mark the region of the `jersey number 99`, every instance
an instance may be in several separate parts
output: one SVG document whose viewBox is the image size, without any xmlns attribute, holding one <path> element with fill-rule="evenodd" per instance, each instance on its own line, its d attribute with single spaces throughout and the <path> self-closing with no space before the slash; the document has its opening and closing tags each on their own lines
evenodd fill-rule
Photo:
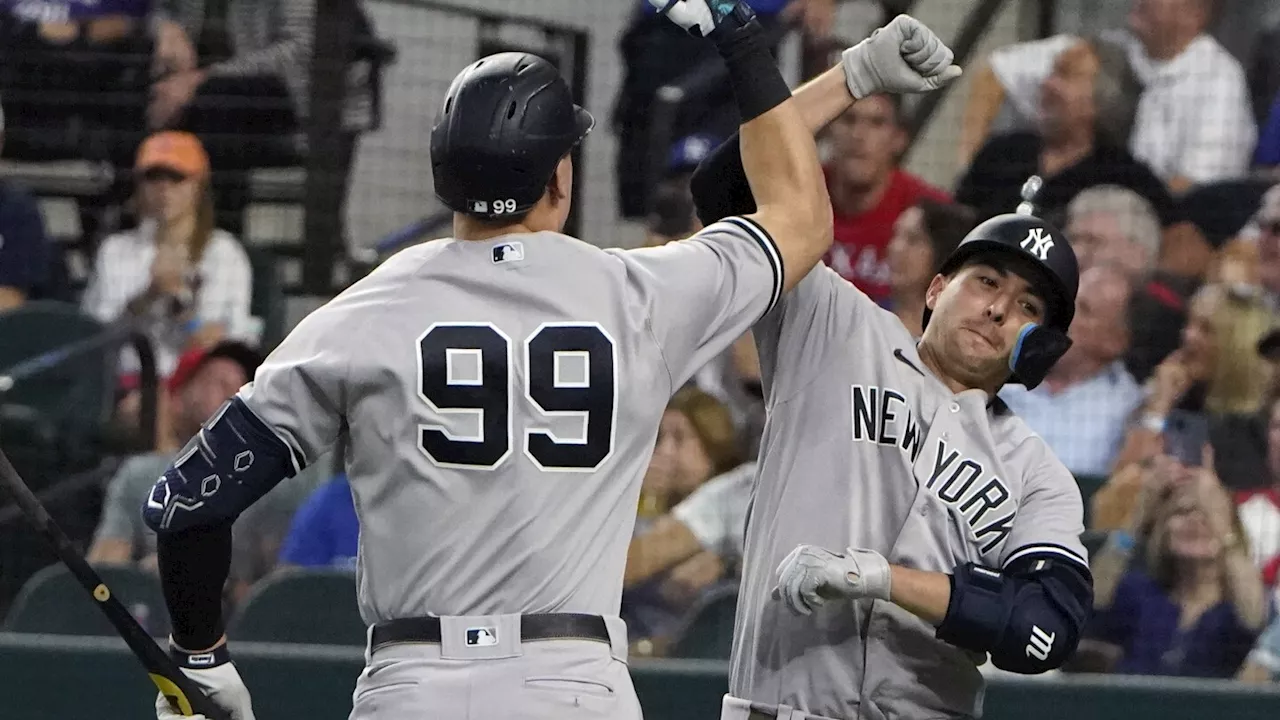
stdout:
<svg viewBox="0 0 1280 720">
<path fill-rule="evenodd" d="M 493 470 L 502 465 L 510 456 L 517 429 L 513 427 L 513 409 L 517 378 L 510 337 L 492 324 L 435 324 L 418 339 L 419 396 L 438 416 L 469 415 L 478 419 L 479 433 L 468 437 L 453 434 L 440 425 L 424 424 L 418 426 L 420 448 L 433 463 L 446 467 Z M 582 429 L 576 438 L 562 439 L 545 427 L 527 427 L 521 432 L 524 454 L 541 469 L 552 471 L 595 471 L 613 452 L 616 408 L 616 351 L 613 341 L 598 325 L 546 323 L 539 327 L 522 343 L 525 397 L 536 412 L 547 418 L 581 419 Z"/>
</svg>

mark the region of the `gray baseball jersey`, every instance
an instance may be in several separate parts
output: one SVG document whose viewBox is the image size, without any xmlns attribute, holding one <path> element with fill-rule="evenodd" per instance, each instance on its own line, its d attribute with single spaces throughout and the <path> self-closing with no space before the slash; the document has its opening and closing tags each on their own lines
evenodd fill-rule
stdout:
<svg viewBox="0 0 1280 720">
<path fill-rule="evenodd" d="M 921 363 L 912 337 L 895 316 L 881 308 L 830 269 L 817 267 L 755 327 L 768 410 L 752 509 L 748 519 L 744 569 L 731 671 L 730 694 L 756 703 L 781 704 L 833 718 L 917 718 L 980 714 L 983 683 L 977 667 L 986 660 L 936 639 L 934 627 L 892 603 L 872 600 L 826 605 L 810 617 L 795 616 L 771 597 L 777 566 L 796 545 L 812 544 L 838 551 L 850 546 L 877 550 L 898 566 L 947 573 L 970 561 L 997 568 L 1032 552 L 1053 553 L 1088 567 L 1081 543 L 1083 505 L 1072 476 L 1023 422 L 979 389 L 954 394 Z"/>
<path fill-rule="evenodd" d="M 654 446 L 660 417 L 674 390 L 757 321 L 781 295 L 782 261 L 770 237 L 752 221 L 730 217 L 685 241 L 639 251 L 604 250 L 557 233 L 513 235 L 486 241 L 437 240 L 404 250 L 303 320 L 240 393 L 246 404 L 306 462 L 322 454 L 342 433 L 348 436 L 347 470 L 361 527 L 357 564 L 360 610 L 368 623 L 408 616 L 569 612 L 618 615 L 624 567 L 642 478 Z"/>
</svg>

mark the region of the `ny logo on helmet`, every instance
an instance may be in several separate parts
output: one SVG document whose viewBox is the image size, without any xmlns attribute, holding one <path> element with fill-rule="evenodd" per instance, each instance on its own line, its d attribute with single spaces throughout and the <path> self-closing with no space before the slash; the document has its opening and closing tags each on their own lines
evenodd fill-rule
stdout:
<svg viewBox="0 0 1280 720">
<path fill-rule="evenodd" d="M 1028 235 L 1020 244 L 1023 249 L 1036 256 L 1042 261 L 1047 261 L 1048 252 L 1054 245 L 1053 237 L 1042 228 L 1033 228 L 1029 230 Z"/>
</svg>

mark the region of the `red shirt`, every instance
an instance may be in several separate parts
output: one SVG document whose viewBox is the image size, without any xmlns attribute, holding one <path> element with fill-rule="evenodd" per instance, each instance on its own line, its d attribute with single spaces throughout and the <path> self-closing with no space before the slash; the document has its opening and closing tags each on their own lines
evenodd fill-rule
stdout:
<svg viewBox="0 0 1280 720">
<path fill-rule="evenodd" d="M 834 244 L 824 259 L 825 263 L 846 279 L 852 282 L 876 302 L 884 302 L 889 296 L 889 272 L 886 255 L 887 244 L 892 238 L 894 225 L 899 215 L 923 197 L 947 203 L 950 199 L 946 193 L 929 185 L 919 178 L 899 169 L 894 169 L 878 205 L 865 212 L 855 215 L 843 215 L 836 211 L 834 217 Z"/>
</svg>

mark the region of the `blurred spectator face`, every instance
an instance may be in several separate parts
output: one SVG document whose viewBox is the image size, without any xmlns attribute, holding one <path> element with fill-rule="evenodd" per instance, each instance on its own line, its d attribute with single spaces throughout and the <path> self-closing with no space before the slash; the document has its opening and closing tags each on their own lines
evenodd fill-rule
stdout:
<svg viewBox="0 0 1280 720">
<path fill-rule="evenodd" d="M 1280 400 L 1272 402 L 1268 420 L 1268 439 L 1267 458 L 1268 466 L 1274 480 L 1280 480 Z"/>
<path fill-rule="evenodd" d="M 1099 62 L 1088 44 L 1080 43 L 1059 54 L 1054 64 L 1052 72 L 1041 85 L 1040 109 L 1040 129 L 1042 134 L 1048 137 L 1057 137 L 1092 125 L 1096 114 L 1094 98 L 1094 81 L 1099 69 Z"/>
<path fill-rule="evenodd" d="M 1153 56 L 1159 56 L 1161 50 L 1175 39 L 1186 34 L 1193 36 L 1205 28 L 1209 15 L 1205 12 L 1207 0 L 1133 0 L 1128 18 L 1129 29 L 1144 45 Z"/>
<path fill-rule="evenodd" d="M 1209 561 L 1216 560 L 1221 552 L 1221 543 L 1211 530 L 1204 512 L 1189 499 L 1175 500 L 1177 504 L 1166 523 L 1167 541 L 1170 555 L 1177 560 Z"/>
<path fill-rule="evenodd" d="M 1220 298 L 1214 294 L 1202 293 L 1193 298 L 1186 324 L 1183 329 L 1181 346 L 1182 358 L 1193 381 L 1204 381 L 1211 377 L 1216 369 L 1217 359 L 1217 331 L 1215 319 L 1219 309 Z"/>
<path fill-rule="evenodd" d="M 1068 206 L 1065 231 L 1075 252 L 1082 273 L 1095 266 L 1112 265 L 1122 268 L 1133 277 L 1141 277 L 1151 270 L 1155 263 L 1162 232 L 1157 215 L 1149 202 L 1129 189 L 1108 185 L 1090 187 L 1077 195 Z"/>
<path fill-rule="evenodd" d="M 881 183 L 895 166 L 906 145 L 907 135 L 900 125 L 893 102 L 883 95 L 874 95 L 859 101 L 831 125 L 830 135 L 834 157 L 833 168 L 839 182 L 855 190 L 870 189 Z"/>
<path fill-rule="evenodd" d="M 146 217 L 168 224 L 174 223 L 186 217 L 194 215 L 202 189 L 201 181 L 168 168 L 155 168 L 145 173 L 142 179 L 142 211 Z"/>
<path fill-rule="evenodd" d="M 1267 200 L 1275 199 L 1270 202 L 1265 201 L 1255 221 L 1258 227 L 1257 247 L 1259 263 L 1258 267 L 1261 282 L 1266 289 L 1273 293 L 1280 293 L 1280 186 L 1267 193 Z"/>
<path fill-rule="evenodd" d="M 894 226 L 894 233 L 887 247 L 887 260 L 890 271 L 890 284 L 895 294 L 916 291 L 923 295 L 934 275 L 937 264 L 932 243 L 924 226 L 924 213 L 919 207 L 911 207 L 900 215 Z"/>
<path fill-rule="evenodd" d="M 669 469 L 670 486 L 668 490 L 679 496 L 687 495 L 713 475 L 713 462 L 702 442 L 691 420 L 681 411 L 669 409 L 665 412 L 661 421 L 655 458 L 666 464 Z"/>
<path fill-rule="evenodd" d="M 210 417 L 248 381 L 242 366 L 229 358 L 217 357 L 205 362 L 180 391 L 182 424 L 186 426 L 188 436 L 193 435 L 205 421 Z"/>
<path fill-rule="evenodd" d="M 1097 266 L 1081 274 L 1076 303 L 1076 313 L 1069 330 L 1073 344 L 1062 360 L 1069 362 L 1074 358 L 1086 358 L 1103 365 L 1109 364 L 1122 356 L 1127 350 L 1129 342 L 1127 323 L 1127 309 L 1132 289 L 1130 282 L 1120 269 L 1110 266 Z"/>
<path fill-rule="evenodd" d="M 188 133 L 178 132 L 162 132 L 151 136 L 140 146 L 135 164 L 139 185 L 142 216 L 167 224 L 195 216 L 206 191 L 205 186 L 209 171 L 208 157 L 198 139 Z"/>
</svg>

